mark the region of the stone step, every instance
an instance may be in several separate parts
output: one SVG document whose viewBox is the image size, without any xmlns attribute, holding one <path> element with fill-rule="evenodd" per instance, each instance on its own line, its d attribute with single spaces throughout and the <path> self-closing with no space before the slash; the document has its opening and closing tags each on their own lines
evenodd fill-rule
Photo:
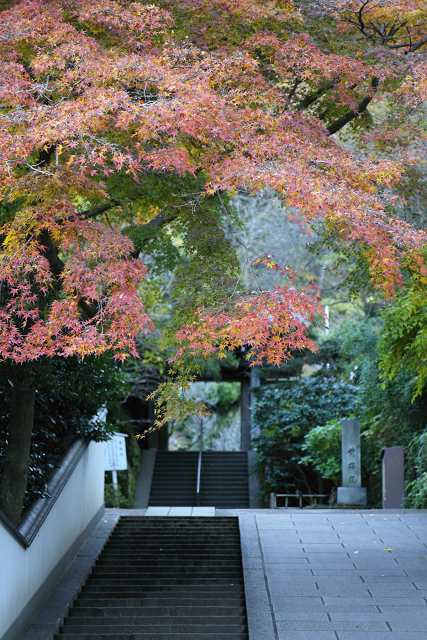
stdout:
<svg viewBox="0 0 427 640">
<path fill-rule="evenodd" d="M 176 518 L 173 516 L 157 516 L 156 519 L 160 521 L 156 523 L 151 523 L 146 527 L 138 526 L 135 524 L 131 524 L 115 529 L 112 535 L 114 536 L 118 531 L 128 531 L 155 532 L 160 530 L 166 533 L 170 531 L 176 532 L 179 531 L 183 532 L 194 531 L 204 531 L 209 532 L 209 528 L 218 533 L 227 533 L 234 532 L 235 529 L 228 526 L 224 526 L 220 523 L 213 522 L 211 517 L 203 517 L 191 516 L 195 523 L 188 527 L 185 527 L 179 523 L 176 522 Z M 170 518 L 171 522 L 165 522 L 165 518 Z M 207 522 L 199 522 L 202 520 Z"/>
<path fill-rule="evenodd" d="M 111 546 L 116 546 L 119 544 L 138 543 L 141 548 L 148 544 L 156 543 L 160 537 L 163 541 L 171 544 L 175 542 L 176 548 L 181 544 L 198 544 L 198 542 L 209 545 L 212 549 L 216 547 L 218 540 L 225 541 L 229 541 L 233 545 L 239 541 L 239 536 L 235 534 L 221 535 L 210 534 L 205 532 L 200 532 L 194 531 L 189 533 L 173 532 L 166 535 L 159 532 L 147 533 L 146 535 L 144 532 L 126 533 L 115 536 L 110 540 Z M 130 551 L 133 551 L 133 545 L 126 548 Z M 215 535 L 215 540 L 212 539 Z"/>
<path fill-rule="evenodd" d="M 215 538 L 235 540 L 238 535 L 236 532 L 229 531 L 217 532 L 211 532 L 206 529 L 194 529 L 187 531 L 181 529 L 168 529 L 159 527 L 159 528 L 146 531 L 140 530 L 129 531 L 127 530 L 115 533 L 111 538 L 111 541 L 136 538 L 141 539 L 145 538 L 149 540 L 154 539 L 159 535 L 164 539 L 171 539 L 184 540 L 197 535 L 205 539 L 205 538 L 210 539 L 212 544 L 213 535 Z"/>
<path fill-rule="evenodd" d="M 244 475 L 247 471 L 247 465 L 239 467 L 238 465 L 233 465 L 232 469 L 227 465 L 223 465 L 221 466 L 213 466 L 209 469 L 205 468 L 204 471 L 210 471 L 210 477 L 215 479 L 226 486 L 232 480 L 243 483 Z M 194 488 L 191 483 L 194 478 L 181 478 L 178 476 L 173 487 L 169 487 L 171 491 L 175 490 L 176 485 L 187 486 L 190 488 Z M 168 467 L 164 477 L 158 479 L 159 487 L 161 483 L 166 484 L 166 473 L 170 476 L 171 467 Z"/>
<path fill-rule="evenodd" d="M 197 609 L 193 611 L 190 607 L 181 609 L 183 610 L 170 611 L 166 608 L 156 607 L 153 612 L 148 611 L 138 615 L 124 615 L 117 614 L 117 616 L 68 616 L 65 622 L 65 626 L 114 626 L 122 628 L 126 626 L 141 626 L 141 628 L 148 626 L 186 625 L 190 626 L 195 625 L 214 625 L 218 624 L 225 625 L 238 625 L 244 623 L 244 617 L 241 612 L 240 608 L 233 610 L 228 609 L 229 613 L 224 613 L 220 610 L 208 614 Z"/>
<path fill-rule="evenodd" d="M 230 537 L 218 537 L 213 544 L 212 538 L 201 536 L 197 536 L 197 541 L 191 541 L 191 539 L 183 539 L 175 542 L 170 538 L 160 538 L 144 541 L 143 536 L 139 537 L 135 536 L 116 538 L 112 540 L 108 550 L 113 550 L 119 547 L 125 550 L 135 552 L 138 550 L 150 549 L 167 548 L 172 550 L 191 549 L 212 551 L 210 550 L 219 550 L 223 547 L 236 550 L 236 545 L 240 544 L 237 535 L 234 539 Z"/>
<path fill-rule="evenodd" d="M 233 593 L 243 593 L 244 588 L 242 582 L 230 584 L 186 584 L 168 584 L 140 586 L 121 585 L 119 590 L 102 582 L 101 584 L 95 585 L 88 583 L 82 587 L 79 597 L 80 598 L 86 594 L 92 594 L 99 593 L 103 597 L 107 597 L 105 593 L 119 594 L 118 597 L 134 597 L 127 595 L 131 592 L 137 594 L 135 597 L 152 594 L 152 593 L 157 595 L 163 593 L 171 594 L 182 593 L 188 594 L 196 592 L 200 594 Z"/>
<path fill-rule="evenodd" d="M 203 595 L 203 597 L 213 597 L 217 594 L 230 594 L 243 593 L 244 589 L 242 582 L 229 585 L 220 584 L 206 585 L 168 585 L 160 585 L 153 587 L 151 585 L 147 588 L 130 587 L 123 586 L 119 592 L 119 598 L 135 597 L 128 595 L 126 590 L 137 593 L 136 597 L 150 596 L 152 594 L 158 597 L 180 594 L 190 595 L 195 593 Z M 79 595 L 79 599 L 85 596 L 85 594 L 99 593 L 99 596 L 89 595 L 89 597 L 111 597 L 105 595 L 105 592 L 117 593 L 117 590 L 110 586 L 103 583 L 100 585 L 92 585 L 88 582 L 83 586 Z"/>
<path fill-rule="evenodd" d="M 124 562 L 135 559 L 135 560 L 148 561 L 156 559 L 162 560 L 175 558 L 177 563 L 183 558 L 190 560 L 205 559 L 215 561 L 224 559 L 224 556 L 229 557 L 231 561 L 241 560 L 240 554 L 236 550 L 235 546 L 222 546 L 215 548 L 202 548 L 194 549 L 190 546 L 177 548 L 160 543 L 147 549 L 142 549 L 138 554 L 138 546 L 134 550 L 135 554 L 129 555 L 125 549 L 117 549 L 113 548 L 109 550 L 108 554 L 100 556 L 102 562 L 109 560 L 119 560 Z"/>
<path fill-rule="evenodd" d="M 134 577 L 128 577 L 126 573 L 108 574 L 97 574 L 90 582 L 91 585 L 96 586 L 108 584 L 113 589 L 121 588 L 126 586 L 135 588 L 138 587 L 153 588 L 157 586 L 197 585 L 201 586 L 208 585 L 232 585 L 240 583 L 243 584 L 242 573 L 236 573 L 231 575 L 226 573 L 219 575 L 209 573 L 205 573 L 197 575 L 193 574 L 187 574 L 181 575 L 181 572 L 159 574 L 154 572 L 151 574 L 134 575 Z"/>
<path fill-rule="evenodd" d="M 142 570 L 150 568 L 170 567 L 172 565 L 177 567 L 184 566 L 188 569 L 193 568 L 209 567 L 213 570 L 218 568 L 241 567 L 241 560 L 239 557 L 227 559 L 223 557 L 212 559 L 212 556 L 205 556 L 202 558 L 186 557 L 184 554 L 180 556 L 175 556 L 169 555 L 164 558 L 154 558 L 150 559 L 146 558 L 127 558 L 117 559 L 109 558 L 98 560 L 98 568 L 121 568 L 128 567 L 137 570 Z"/>
<path fill-rule="evenodd" d="M 78 600 L 74 603 L 73 607 L 80 606 L 76 603 L 81 601 L 83 608 L 87 602 L 92 604 L 96 601 L 101 602 L 109 601 L 120 602 L 138 601 L 138 603 L 144 603 L 151 591 L 146 589 L 131 589 L 126 591 L 111 589 L 107 588 L 99 591 L 94 591 L 80 592 Z M 227 604 L 234 603 L 241 603 L 244 598 L 244 589 L 239 586 L 240 587 L 232 593 L 224 591 L 203 591 L 201 600 L 203 603 L 206 598 L 210 598 L 211 603 L 218 598 L 220 602 L 227 595 Z M 162 602 L 167 606 L 168 601 L 177 598 L 181 598 L 181 592 L 190 599 L 198 599 L 190 597 L 197 594 L 200 590 L 182 592 L 181 585 L 179 590 L 170 591 L 172 590 L 165 591 L 165 598 L 156 593 L 156 602 Z M 222 588 L 226 589 L 226 585 Z M 104 606 L 110 606 L 109 604 Z"/>
<path fill-rule="evenodd" d="M 73 625 L 66 625 L 62 627 L 60 632 L 65 638 L 68 633 L 79 634 L 86 634 L 91 632 L 114 633 L 118 632 L 132 634 L 143 631 L 154 631 L 172 633 L 203 633 L 210 627 L 215 627 L 216 632 L 220 632 L 225 633 L 242 631 L 242 627 L 243 621 L 238 620 L 235 624 L 225 622 L 224 624 L 220 623 L 223 618 L 219 617 L 218 619 L 212 618 L 202 619 L 197 623 L 192 624 L 190 621 L 181 623 L 175 621 L 165 622 L 164 619 L 157 621 L 150 622 L 144 618 L 134 624 L 124 624 L 120 623 L 120 629 L 117 621 L 112 620 L 109 624 L 102 624 L 99 619 L 96 619 L 96 627 L 91 625 Z"/>
<path fill-rule="evenodd" d="M 192 615 L 200 617 L 205 616 L 226 616 L 243 615 L 242 606 L 221 606 L 214 602 L 210 602 L 203 606 L 196 600 L 194 604 L 188 605 L 168 603 L 164 602 L 157 606 L 144 603 L 143 606 L 135 607 L 124 607 L 123 605 L 116 607 L 109 606 L 108 609 L 101 607 L 78 607 L 70 609 L 70 620 L 74 618 L 116 618 L 133 617 L 162 616 L 185 616 Z"/>
<path fill-rule="evenodd" d="M 157 630 L 154 632 L 134 632 L 131 636 L 132 640 L 248 640 L 248 636 L 246 632 L 242 631 L 224 633 L 224 632 L 215 633 L 207 632 L 194 633 L 180 632 L 160 632 Z M 101 633 L 97 632 L 93 633 L 60 633 L 55 635 L 55 640 L 67 639 L 68 640 L 130 640 L 129 633 L 117 633 L 119 632 L 107 633 Z"/>
<path fill-rule="evenodd" d="M 147 534 L 135 532 L 134 534 L 126 533 L 121 533 L 114 536 L 111 540 L 112 545 L 118 542 L 132 542 L 137 543 L 139 540 L 144 547 L 147 544 L 151 544 L 159 539 L 159 532 L 155 532 L 152 534 Z M 191 533 L 171 532 L 166 535 L 161 535 L 162 540 L 166 543 L 173 544 L 177 547 L 182 543 L 190 544 L 189 539 Z M 192 541 L 192 544 L 196 544 L 200 546 L 202 543 L 215 547 L 212 542 L 214 534 L 207 532 L 194 532 L 194 535 L 197 535 L 197 540 Z M 224 534 L 215 535 L 215 545 L 220 541 L 225 543 L 228 541 L 233 544 L 239 539 L 238 535 Z"/>
<path fill-rule="evenodd" d="M 215 554 L 219 555 L 220 553 L 225 554 L 233 553 L 234 556 L 237 556 L 236 545 L 229 544 L 225 545 L 206 546 L 188 543 L 187 545 L 172 546 L 174 545 L 163 541 L 159 541 L 155 544 L 147 545 L 147 547 L 141 547 L 141 554 L 144 553 L 145 557 L 152 556 L 156 557 L 160 552 L 164 552 L 161 555 L 176 553 L 179 554 L 190 554 L 200 556 Z M 129 546 L 123 545 L 120 547 L 113 545 L 108 551 L 116 554 L 120 556 L 123 552 L 129 551 Z M 139 546 L 135 545 L 133 548 L 133 553 L 138 553 Z M 239 544 L 237 540 L 235 544 Z"/>
<path fill-rule="evenodd" d="M 162 577 L 168 575 L 175 577 L 180 575 L 186 577 L 190 576 L 199 577 L 216 577 L 229 576 L 233 577 L 242 575 L 241 569 L 230 563 L 230 567 L 224 566 L 189 566 L 184 562 L 171 564 L 147 566 L 145 568 L 132 565 L 115 566 L 109 565 L 105 566 L 99 565 L 92 571 L 92 576 L 96 578 L 102 575 L 106 579 L 115 579 L 125 573 L 129 577 L 133 579 L 137 576 L 147 579 L 154 576 Z"/>
<path fill-rule="evenodd" d="M 135 515 L 126 515 L 121 517 L 119 527 L 126 526 L 130 523 L 137 524 L 142 528 L 148 528 L 152 526 L 158 526 L 159 522 L 163 522 L 166 524 L 173 524 L 186 528 L 191 528 L 198 524 L 202 524 L 204 525 L 211 524 L 215 526 L 224 526 L 233 529 L 234 525 L 231 518 L 228 516 L 214 516 L 204 517 L 200 516 L 192 517 L 190 522 L 188 519 L 181 516 L 160 516 L 153 519 L 147 519 L 141 520 L 141 516 Z"/>
<path fill-rule="evenodd" d="M 175 594 L 171 595 L 170 592 L 165 592 L 164 596 L 131 598 L 91 598 L 79 599 L 75 601 L 70 613 L 75 609 L 106 608 L 110 610 L 119 607 L 133 608 L 161 606 L 203 606 L 228 607 L 230 604 L 230 600 L 225 593 L 223 598 L 218 597 L 220 594 L 214 598 L 210 597 L 203 598 L 199 597 L 195 594 L 191 597 Z M 242 593 L 241 598 L 234 598 L 233 601 L 236 605 L 244 606 L 244 598 Z"/>
</svg>

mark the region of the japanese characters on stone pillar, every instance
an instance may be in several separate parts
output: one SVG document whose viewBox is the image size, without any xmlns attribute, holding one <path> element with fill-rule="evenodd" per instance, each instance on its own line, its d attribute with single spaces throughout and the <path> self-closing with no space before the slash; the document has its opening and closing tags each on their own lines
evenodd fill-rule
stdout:
<svg viewBox="0 0 427 640">
<path fill-rule="evenodd" d="M 337 500 L 337 504 L 367 504 L 367 492 L 366 488 L 361 487 L 361 465 L 360 442 L 360 424 L 359 420 L 352 419 L 342 420 L 342 486 L 338 487 Z"/>
</svg>

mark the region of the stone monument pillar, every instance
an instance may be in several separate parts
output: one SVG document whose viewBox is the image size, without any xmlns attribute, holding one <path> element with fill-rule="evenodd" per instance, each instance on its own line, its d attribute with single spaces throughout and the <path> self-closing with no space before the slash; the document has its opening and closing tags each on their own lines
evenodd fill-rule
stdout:
<svg viewBox="0 0 427 640">
<path fill-rule="evenodd" d="M 337 504 L 354 504 L 367 505 L 367 489 L 361 486 L 361 466 L 360 443 L 360 424 L 359 420 L 351 419 L 342 420 L 342 486 L 338 487 L 337 500 Z"/>
<path fill-rule="evenodd" d="M 404 446 L 398 446 L 384 449 L 383 454 L 383 462 L 382 466 L 383 472 L 382 481 L 383 485 L 382 489 L 383 497 L 383 508 L 387 509 L 398 509 L 404 507 Z"/>
</svg>

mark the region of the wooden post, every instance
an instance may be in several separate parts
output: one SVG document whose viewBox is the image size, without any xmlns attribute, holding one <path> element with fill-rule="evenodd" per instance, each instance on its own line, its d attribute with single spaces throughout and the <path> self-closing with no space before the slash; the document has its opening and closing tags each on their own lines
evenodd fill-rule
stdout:
<svg viewBox="0 0 427 640">
<path fill-rule="evenodd" d="M 118 478 L 116 469 L 111 471 L 112 475 L 112 481 L 115 498 L 115 501 L 116 507 L 119 507 L 119 502 L 118 483 Z"/>
</svg>

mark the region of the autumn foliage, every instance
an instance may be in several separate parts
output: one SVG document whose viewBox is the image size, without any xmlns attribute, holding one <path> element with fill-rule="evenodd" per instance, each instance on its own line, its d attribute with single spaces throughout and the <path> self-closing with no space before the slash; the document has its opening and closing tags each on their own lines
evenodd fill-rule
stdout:
<svg viewBox="0 0 427 640">
<path fill-rule="evenodd" d="M 420 249 L 426 237 L 393 215 L 393 187 L 408 163 L 417 161 L 415 150 L 407 142 L 416 123 L 410 112 L 421 105 L 427 93 L 426 32 L 427 10 L 424 2 L 357 0 L 305 2 L 246 0 L 159 0 L 156 4 L 107 0 L 25 0 L 12 3 L 0 16 L 0 197 L 7 213 L 2 218 L 0 264 L 0 358 L 20 363 L 46 356 L 114 352 L 119 359 L 134 351 L 134 337 L 152 326 L 138 294 L 146 273 L 123 230 L 124 222 L 111 226 L 100 214 L 108 210 L 120 214 L 124 206 L 109 196 L 108 181 L 114 175 L 132 176 L 136 184 L 152 173 L 160 182 L 166 175 L 203 176 L 201 199 L 242 190 L 272 189 L 297 213 L 300 225 L 323 224 L 345 244 L 360 247 L 375 285 L 390 297 L 402 281 L 402 267 L 425 278 Z M 252 346 L 253 361 L 278 363 L 295 349 L 315 348 L 307 335 L 307 325 L 320 307 L 314 290 L 296 291 L 291 284 L 269 292 L 231 294 L 204 309 L 194 309 L 194 321 L 174 328 L 178 349 L 176 363 L 184 354 L 205 355 L 245 344 Z M 365 111 L 369 103 L 384 100 L 390 107 L 389 113 L 371 134 L 370 152 L 355 156 L 332 135 Z M 398 157 L 387 151 L 394 145 L 404 145 Z"/>
</svg>

